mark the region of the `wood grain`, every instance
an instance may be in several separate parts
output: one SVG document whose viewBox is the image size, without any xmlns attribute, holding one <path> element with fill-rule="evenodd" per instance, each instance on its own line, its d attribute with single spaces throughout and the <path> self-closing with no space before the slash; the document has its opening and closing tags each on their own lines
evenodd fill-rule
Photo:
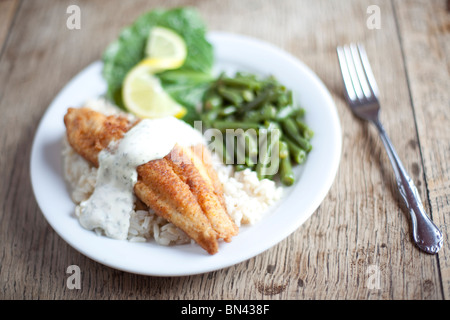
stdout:
<svg viewBox="0 0 450 320">
<path fill-rule="evenodd" d="M 108 6 L 100 1 L 77 0 L 81 13 L 81 30 L 66 29 L 66 9 L 73 1 L 23 1 L 17 11 L 0 59 L 0 177 L 0 240 L 1 244 L 0 299 L 369 299 L 448 299 L 450 288 L 450 254 L 446 246 L 438 256 L 423 254 L 411 242 L 410 220 L 398 193 L 390 164 L 374 128 L 354 117 L 345 103 L 335 47 L 353 41 L 364 41 L 381 93 L 382 110 L 381 119 L 407 169 L 413 176 L 427 210 L 448 237 L 450 173 L 448 162 L 450 152 L 448 107 L 449 103 L 449 67 L 448 14 L 445 10 L 445 1 L 335 0 L 245 0 L 108 1 Z M 305 62 L 323 81 L 333 95 L 343 130 L 343 147 L 340 167 L 330 192 L 311 218 L 296 231 L 277 245 L 256 257 L 226 269 L 194 276 L 169 278 L 140 276 L 111 269 L 89 259 L 66 244 L 46 222 L 34 198 L 29 177 L 29 162 L 32 139 L 40 119 L 53 98 L 70 79 L 86 66 L 100 57 L 107 44 L 116 38 L 120 29 L 131 23 L 139 14 L 156 7 L 170 7 L 190 4 L 198 8 L 210 29 L 245 34 L 275 44 Z M 372 4 L 380 7 L 382 28 L 371 30 L 366 27 L 367 9 Z M 67 289 L 68 265 L 78 265 L 82 273 L 82 289 Z M 371 282 L 372 271 L 379 276 L 379 283 Z"/>
<path fill-rule="evenodd" d="M 19 0 L 5 0 L 0 2 L 0 54 L 3 48 L 11 27 L 13 21 L 20 2 Z"/>
<path fill-rule="evenodd" d="M 421 151 L 424 172 L 420 171 L 420 167 L 415 171 L 416 175 L 425 177 L 431 216 L 444 233 L 444 242 L 449 244 L 449 221 L 448 214 L 450 210 L 450 181 L 449 177 L 450 167 L 449 161 L 450 157 L 450 117 L 449 113 L 450 107 L 450 15 L 446 8 L 445 1 L 414 1 L 408 5 L 400 1 L 396 1 L 395 6 L 404 54 L 412 103 L 413 104 L 418 133 L 418 146 Z M 449 249 L 447 244 L 439 254 L 440 271 L 442 274 L 444 295 L 446 299 L 450 299 L 450 270 Z"/>
</svg>

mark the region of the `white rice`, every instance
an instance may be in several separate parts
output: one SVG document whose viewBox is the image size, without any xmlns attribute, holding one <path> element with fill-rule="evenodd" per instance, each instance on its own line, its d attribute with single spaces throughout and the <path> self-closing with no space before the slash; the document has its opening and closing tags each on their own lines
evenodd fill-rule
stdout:
<svg viewBox="0 0 450 320">
<path fill-rule="evenodd" d="M 279 186 L 273 181 L 266 179 L 260 181 L 255 172 L 249 169 L 239 172 L 235 172 L 232 165 L 226 166 L 215 158 L 214 167 L 222 184 L 228 213 L 238 226 L 251 225 L 262 219 L 281 198 L 283 194 L 283 187 Z M 128 232 L 128 240 L 136 242 L 154 241 L 161 245 L 171 245 L 189 243 L 190 239 L 184 232 L 166 220 L 158 216 L 150 209 L 134 209 L 130 215 L 130 226 Z M 75 214 L 78 218 L 79 203 L 88 199 L 94 190 L 97 176 L 97 169 L 91 165 L 83 158 L 75 152 L 69 144 L 65 135 L 62 142 L 63 173 L 68 185 L 71 198 L 76 205 Z M 99 99 L 86 102 L 85 106 L 106 114 L 115 114 L 120 111 L 103 99 Z M 103 234 L 102 230 L 94 230 L 99 234 Z"/>
</svg>

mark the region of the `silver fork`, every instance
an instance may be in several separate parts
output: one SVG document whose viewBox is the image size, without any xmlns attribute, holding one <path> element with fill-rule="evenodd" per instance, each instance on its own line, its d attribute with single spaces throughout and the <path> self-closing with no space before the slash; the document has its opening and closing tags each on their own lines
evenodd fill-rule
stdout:
<svg viewBox="0 0 450 320">
<path fill-rule="evenodd" d="M 338 58 L 345 87 L 345 92 L 346 98 L 351 109 L 355 115 L 374 124 L 377 128 L 394 170 L 395 175 L 398 188 L 403 199 L 411 215 L 413 240 L 419 248 L 428 253 L 435 254 L 440 250 L 443 244 L 443 238 L 442 234 L 425 212 L 416 187 L 401 162 L 379 119 L 379 114 L 380 106 L 378 98 L 378 89 L 364 47 L 360 44 L 351 44 L 341 47 L 337 47 Z"/>
</svg>

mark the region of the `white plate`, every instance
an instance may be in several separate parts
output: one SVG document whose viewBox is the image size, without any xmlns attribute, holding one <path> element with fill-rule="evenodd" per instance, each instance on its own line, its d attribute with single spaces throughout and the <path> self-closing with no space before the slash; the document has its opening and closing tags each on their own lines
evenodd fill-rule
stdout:
<svg viewBox="0 0 450 320">
<path fill-rule="evenodd" d="M 277 207 L 254 226 L 242 228 L 239 234 L 229 243 L 222 243 L 217 254 L 209 255 L 197 245 L 193 244 L 168 247 L 158 245 L 153 242 L 139 243 L 109 239 L 82 228 L 73 214 L 75 206 L 71 199 L 62 176 L 61 155 L 61 140 L 65 132 L 63 117 L 68 107 L 79 106 L 88 99 L 99 96 L 105 92 L 106 85 L 101 75 L 102 63 L 98 62 L 93 63 L 71 80 L 57 96 L 44 115 L 36 132 L 31 155 L 31 180 L 36 199 L 45 217 L 54 230 L 71 246 L 93 260 L 116 269 L 138 274 L 160 276 L 179 276 L 203 273 L 227 267 L 249 259 L 272 247 L 291 234 L 311 216 L 326 196 L 333 182 L 339 165 L 341 150 L 341 130 L 338 116 L 333 100 L 324 85 L 312 71 L 294 57 L 270 44 L 254 39 L 234 34 L 211 32 L 208 37 L 216 51 L 216 71 L 223 70 L 230 72 L 238 70 L 258 73 L 264 75 L 272 74 L 294 91 L 301 104 L 306 110 L 306 120 L 315 133 L 312 143 L 313 149 L 304 165 L 296 169 L 297 181 L 295 185 L 289 188 L 284 197 Z"/>
</svg>

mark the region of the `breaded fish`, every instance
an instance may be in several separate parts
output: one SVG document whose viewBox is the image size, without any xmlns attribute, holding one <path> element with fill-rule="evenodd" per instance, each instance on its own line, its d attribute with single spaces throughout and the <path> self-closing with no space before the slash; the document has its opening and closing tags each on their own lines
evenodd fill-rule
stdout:
<svg viewBox="0 0 450 320">
<path fill-rule="evenodd" d="M 183 231 L 210 254 L 218 253 L 218 240 L 222 239 L 228 242 L 238 233 L 238 228 L 227 213 L 221 184 L 215 171 L 212 167 L 209 151 L 202 145 L 187 147 L 183 147 L 177 144 L 168 155 L 161 159 L 150 161 L 137 167 L 138 180 L 134 187 L 134 191 L 138 199 L 155 211 L 156 214 L 171 222 Z M 87 108 L 69 108 L 64 120 L 66 126 L 68 140 L 73 149 L 98 168 L 98 154 L 112 142 L 120 139 L 138 122 L 131 122 L 124 116 L 108 116 Z"/>
<path fill-rule="evenodd" d="M 237 230 L 231 219 L 223 219 L 227 215 L 226 207 L 222 205 L 221 198 L 223 196 L 221 192 L 218 194 L 217 189 L 215 190 L 210 178 L 206 177 L 208 173 L 199 157 L 195 156 L 193 150 L 189 148 L 180 148 L 177 144 L 166 158 L 173 170 L 190 189 L 193 194 L 195 195 L 200 206 L 214 229 L 218 234 L 218 236 L 228 242 L 231 241 L 231 237 L 235 235 Z"/>
</svg>

